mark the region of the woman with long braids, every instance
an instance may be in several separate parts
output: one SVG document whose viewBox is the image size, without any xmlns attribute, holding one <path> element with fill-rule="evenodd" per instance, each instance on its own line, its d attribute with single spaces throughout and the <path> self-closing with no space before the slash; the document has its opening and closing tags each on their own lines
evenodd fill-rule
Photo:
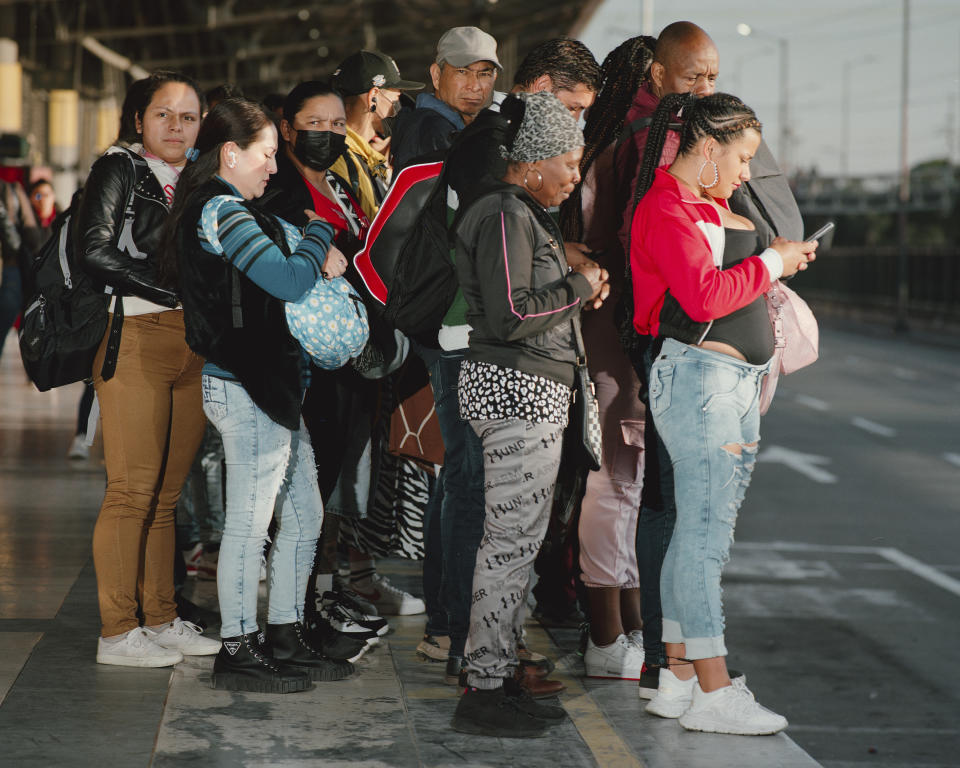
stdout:
<svg viewBox="0 0 960 768">
<path fill-rule="evenodd" d="M 644 670 L 640 588 L 636 550 L 634 543 L 642 487 L 644 407 L 638 398 L 639 380 L 618 339 L 615 313 L 624 283 L 624 255 L 618 236 L 622 208 L 617 202 L 614 154 L 625 116 L 651 62 L 656 39 L 637 36 L 626 41 L 608 55 L 601 66 L 602 82 L 596 103 L 588 110 L 584 132 L 585 144 L 581 173 L 584 180 L 561 209 L 564 237 L 585 244 L 598 263 L 610 272 L 611 297 L 600 309 L 582 314 L 583 337 L 591 376 L 596 388 L 603 434 L 603 463 L 599 471 L 588 473 L 579 522 L 580 564 L 589 602 L 589 634 L 584 658 L 587 676 L 639 680 Z"/>
<path fill-rule="evenodd" d="M 773 334 L 763 296 L 774 280 L 802 271 L 815 256 L 816 245 L 777 238 L 766 249 L 754 222 L 731 212 L 727 201 L 739 186 L 750 179 L 750 161 L 761 143 L 761 126 L 753 111 L 733 95 L 716 94 L 697 100 L 681 94 L 663 98 L 653 117 L 638 181 L 640 200 L 632 222 L 630 258 L 634 291 L 634 324 L 638 333 L 654 337 L 656 357 L 650 373 L 649 404 L 654 421 L 669 454 L 674 472 L 677 521 L 663 565 L 660 583 L 667 667 L 660 671 L 658 692 L 646 710 L 661 717 L 676 717 L 687 730 L 753 735 L 776 733 L 787 726 L 786 719 L 760 706 L 741 679 L 732 684 L 726 666 L 720 576 L 728 557 L 736 520 L 755 463 L 759 438 L 759 392 L 774 350 Z M 656 168 L 670 116 L 682 107 L 684 120 L 677 159 L 667 168 Z"/>
<path fill-rule="evenodd" d="M 283 302 L 299 300 L 320 278 L 343 275 L 347 258 L 331 244 L 334 228 L 308 209 L 304 232 L 248 203 L 262 195 L 270 176 L 276 172 L 277 131 L 271 118 L 259 104 L 242 99 L 225 99 L 208 112 L 197 138 L 198 159 L 184 173 L 169 225 L 165 256 L 168 274 L 178 274 L 184 309 L 187 344 L 206 359 L 202 372 L 203 411 L 222 436 L 226 466 L 226 514 L 217 572 L 223 646 L 213 664 L 212 683 L 218 689 L 284 693 L 309 689 L 311 680 L 336 681 L 352 673 L 351 663 L 330 659 L 308 642 L 303 624 L 305 595 L 322 521 L 322 505 L 311 443 L 301 417 L 301 405 L 308 378 L 306 355 L 288 329 Z M 265 632 L 261 633 L 256 614 L 261 553 L 276 506 L 278 526 L 268 561 L 268 601 Z"/>
</svg>

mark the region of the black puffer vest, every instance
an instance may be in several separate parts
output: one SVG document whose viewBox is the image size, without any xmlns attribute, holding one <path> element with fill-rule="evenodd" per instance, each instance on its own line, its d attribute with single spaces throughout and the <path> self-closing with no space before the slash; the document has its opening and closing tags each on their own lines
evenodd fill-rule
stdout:
<svg viewBox="0 0 960 768">
<path fill-rule="evenodd" d="M 209 200 L 219 195 L 235 195 L 234 191 L 219 179 L 212 179 L 193 192 L 178 227 L 179 273 L 187 342 L 192 350 L 235 376 L 258 407 L 280 425 L 294 431 L 299 428 L 302 395 L 301 374 L 301 349 L 288 330 L 283 301 L 269 294 L 241 273 L 221 255 L 209 253 L 201 245 L 197 230 L 203 208 Z M 245 205 L 264 232 L 289 258 L 290 252 L 281 227 L 274 218 L 251 205 Z"/>
</svg>

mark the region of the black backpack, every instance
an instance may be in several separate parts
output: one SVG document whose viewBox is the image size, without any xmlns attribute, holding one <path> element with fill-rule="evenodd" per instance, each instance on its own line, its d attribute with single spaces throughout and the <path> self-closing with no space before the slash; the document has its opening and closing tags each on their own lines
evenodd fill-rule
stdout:
<svg viewBox="0 0 960 768">
<path fill-rule="evenodd" d="M 408 166 L 399 173 L 372 223 L 363 248 L 354 258 L 354 264 L 372 300 L 368 305 L 378 311 L 388 325 L 411 337 L 434 337 L 456 294 L 458 286 L 450 249 L 447 227 L 447 186 L 441 173 L 442 161 Z"/>
<path fill-rule="evenodd" d="M 78 267 L 74 237 L 74 216 L 82 193 L 79 189 L 73 196 L 69 207 L 53 221 L 48 239 L 35 255 L 30 265 L 35 292 L 25 303 L 19 333 L 21 357 L 27 374 L 38 390 L 43 391 L 90 378 L 96 353 L 107 329 L 109 295 Z M 122 318 L 122 307 L 118 296 L 118 310 L 114 315 L 114 325 L 118 332 Z M 133 194 L 132 188 L 124 216 L 132 222 Z M 136 174 L 136 161 L 130 156 Z M 109 367 L 105 359 L 104 370 Z"/>
</svg>

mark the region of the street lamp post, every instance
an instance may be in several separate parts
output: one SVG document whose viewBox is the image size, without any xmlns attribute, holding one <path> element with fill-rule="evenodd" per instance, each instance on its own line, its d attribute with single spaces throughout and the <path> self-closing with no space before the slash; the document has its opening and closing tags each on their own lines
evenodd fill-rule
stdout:
<svg viewBox="0 0 960 768">
<path fill-rule="evenodd" d="M 779 149 L 781 170 L 786 173 L 789 163 L 789 147 L 791 130 L 789 122 L 789 41 L 783 37 L 764 32 L 759 32 L 746 23 L 739 23 L 737 27 L 737 32 L 744 37 L 753 36 L 766 37 L 777 42 L 779 50 L 779 64 L 780 86 L 779 112 L 780 130 Z"/>
</svg>

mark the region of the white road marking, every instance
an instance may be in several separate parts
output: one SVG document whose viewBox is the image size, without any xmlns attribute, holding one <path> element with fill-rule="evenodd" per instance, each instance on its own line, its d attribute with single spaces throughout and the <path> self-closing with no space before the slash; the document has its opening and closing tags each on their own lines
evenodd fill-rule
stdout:
<svg viewBox="0 0 960 768">
<path fill-rule="evenodd" d="M 829 410 L 830 406 L 826 401 L 816 398 L 801 394 L 795 395 L 795 401 L 799 404 L 820 412 L 824 412 Z"/>
<path fill-rule="evenodd" d="M 949 463 L 956 467 L 960 468 L 960 454 L 947 452 L 943 454 L 943 458 Z"/>
<path fill-rule="evenodd" d="M 780 463 L 816 482 L 824 484 L 836 483 L 838 478 L 832 473 L 822 469 L 819 465 L 829 464 L 832 460 L 827 457 L 799 452 L 776 445 L 769 445 L 758 454 L 758 461 L 769 463 Z"/>
<path fill-rule="evenodd" d="M 833 545 L 821 545 L 797 542 L 738 542 L 733 546 L 749 549 L 758 549 L 772 551 L 801 552 L 830 552 L 842 554 L 870 554 L 882 557 L 913 574 L 960 597 L 960 581 L 894 548 L 884 547 Z"/>
<path fill-rule="evenodd" d="M 915 381 L 919 379 L 919 374 L 914 370 L 901 367 L 894 367 L 893 372 L 894 376 L 902 380 L 909 381 Z"/>
<path fill-rule="evenodd" d="M 891 734 L 900 735 L 952 736 L 957 734 L 956 729 L 923 728 L 908 728 L 886 727 L 815 725 L 796 725 L 791 722 L 789 730 L 816 733 L 848 734 L 879 735 Z"/>
<path fill-rule="evenodd" d="M 851 420 L 852 425 L 869 433 L 884 437 L 892 438 L 897 434 L 896 430 L 878 423 L 860 417 L 856 417 Z"/>
</svg>

